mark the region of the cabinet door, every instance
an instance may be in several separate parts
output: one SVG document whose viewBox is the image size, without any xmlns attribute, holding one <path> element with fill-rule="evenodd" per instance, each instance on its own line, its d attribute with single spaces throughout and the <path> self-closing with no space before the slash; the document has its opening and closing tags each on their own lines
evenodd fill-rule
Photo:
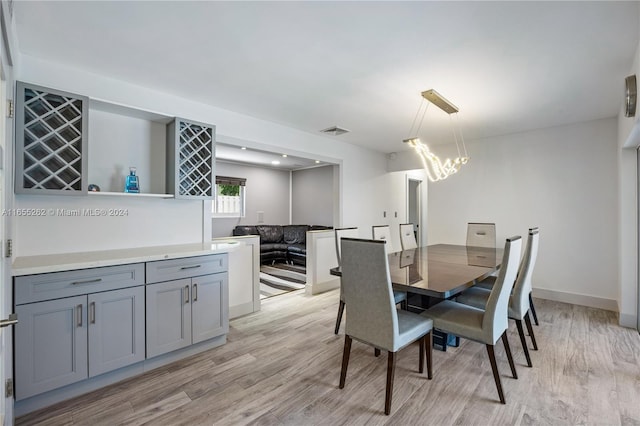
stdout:
<svg viewBox="0 0 640 426">
<path fill-rule="evenodd" d="M 213 199 L 215 188 L 215 126 L 180 118 L 177 118 L 167 126 L 167 191 L 173 191 L 175 198 L 204 199 Z"/>
<path fill-rule="evenodd" d="M 87 347 L 87 296 L 78 296 L 67 298 L 16 306 L 16 312 L 21 321 L 15 326 L 15 357 L 16 399 L 22 399 L 88 378 Z"/>
<path fill-rule="evenodd" d="M 146 314 L 147 358 L 149 358 L 187 346 L 191 344 L 191 306 L 190 295 L 191 279 L 180 279 L 146 286 Z"/>
<path fill-rule="evenodd" d="M 88 114 L 88 98 L 65 92 L 29 84 L 18 82 L 17 87 L 15 170 L 15 192 L 29 194 L 74 195 L 86 195 Z"/>
<path fill-rule="evenodd" d="M 193 278 L 192 279 L 192 328 L 193 344 L 228 333 L 228 282 L 227 273 L 219 273 Z"/>
<path fill-rule="evenodd" d="M 89 377 L 91 377 L 144 360 L 145 356 L 145 315 L 144 286 L 92 294 L 88 296 Z"/>
</svg>

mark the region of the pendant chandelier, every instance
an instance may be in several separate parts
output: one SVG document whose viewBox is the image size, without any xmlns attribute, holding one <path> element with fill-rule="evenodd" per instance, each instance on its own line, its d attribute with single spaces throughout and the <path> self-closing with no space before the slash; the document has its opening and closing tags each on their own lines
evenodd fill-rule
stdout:
<svg viewBox="0 0 640 426">
<path fill-rule="evenodd" d="M 420 158 L 429 180 L 433 182 L 445 179 L 460 170 L 461 166 L 467 163 L 469 159 L 458 119 L 458 108 L 434 90 L 430 89 L 421 93 L 423 98 L 412 124 L 410 132 L 411 137 L 402 141 L 412 146 Z M 443 161 L 430 150 L 426 143 L 421 142 L 418 136 L 426 112 L 430 103 L 432 103 L 448 114 L 451 127 L 458 154 L 453 160 L 448 158 Z M 455 123 L 452 117 L 455 113 L 456 118 Z"/>
</svg>

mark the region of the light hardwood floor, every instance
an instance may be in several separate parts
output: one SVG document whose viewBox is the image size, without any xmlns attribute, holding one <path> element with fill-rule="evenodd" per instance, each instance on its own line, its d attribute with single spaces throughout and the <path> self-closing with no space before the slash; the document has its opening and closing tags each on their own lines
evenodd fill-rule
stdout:
<svg viewBox="0 0 640 426">
<path fill-rule="evenodd" d="M 262 301 L 263 311 L 233 321 L 226 345 L 128 380 L 16 419 L 19 425 L 147 424 L 152 425 L 311 425 L 366 424 L 423 425 L 572 424 L 640 425 L 640 337 L 637 331 L 616 326 L 616 315 L 611 312 L 536 299 L 540 327 L 534 327 L 540 351 L 530 351 L 534 367 L 527 368 L 514 323 L 510 325 L 509 338 L 516 362 L 519 380 L 512 379 L 502 344 L 498 342 L 496 354 L 507 401 L 507 405 L 500 405 L 484 345 L 468 341 L 446 352 L 434 351 L 434 378 L 430 380 L 418 373 L 418 344 L 399 352 L 391 415 L 384 416 L 386 356 L 375 358 L 370 347 L 354 342 L 345 389 L 338 389 L 344 334 L 344 321 L 339 336 L 333 334 L 338 304 L 338 291 L 310 297 L 298 291 Z"/>
</svg>

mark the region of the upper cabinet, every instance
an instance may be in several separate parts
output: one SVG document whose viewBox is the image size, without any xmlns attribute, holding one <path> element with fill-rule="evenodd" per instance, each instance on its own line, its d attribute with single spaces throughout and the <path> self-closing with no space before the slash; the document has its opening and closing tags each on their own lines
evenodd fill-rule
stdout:
<svg viewBox="0 0 640 426">
<path fill-rule="evenodd" d="M 167 125 L 167 190 L 173 192 L 176 198 L 187 199 L 213 199 L 215 188 L 215 126 L 188 120 L 177 118 Z"/>
<path fill-rule="evenodd" d="M 16 194 L 87 195 L 90 183 L 100 188 L 100 192 L 91 192 L 92 195 L 123 195 L 135 197 L 152 197 L 190 199 L 213 199 L 215 194 L 215 126 L 100 100 L 18 81 L 16 109 L 15 190 Z M 130 167 L 136 167 L 140 185 L 140 194 L 124 194 L 124 183 Z"/>
<path fill-rule="evenodd" d="M 16 99 L 16 136 L 15 193 L 27 194 L 86 195 L 88 113 L 88 98 L 74 94 L 24 83 L 18 81 Z"/>
</svg>

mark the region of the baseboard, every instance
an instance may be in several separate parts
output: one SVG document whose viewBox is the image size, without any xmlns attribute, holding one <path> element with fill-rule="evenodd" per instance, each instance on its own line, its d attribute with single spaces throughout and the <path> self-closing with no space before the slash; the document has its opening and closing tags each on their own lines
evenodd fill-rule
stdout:
<svg viewBox="0 0 640 426">
<path fill-rule="evenodd" d="M 229 307 L 229 319 L 234 319 L 254 312 L 254 305 L 253 300 L 249 302 L 243 303 L 238 305 Z"/>
<path fill-rule="evenodd" d="M 618 305 L 616 300 L 603 298 L 592 296 L 546 289 L 534 288 L 532 292 L 534 297 L 561 302 L 590 307 L 616 312 L 618 312 Z"/>
<path fill-rule="evenodd" d="M 307 283 L 305 287 L 305 293 L 308 295 L 313 295 L 321 293 L 341 287 L 340 286 L 340 278 L 336 278 L 331 280 L 317 283 Z"/>
<path fill-rule="evenodd" d="M 619 325 L 625 327 L 634 329 L 638 329 L 637 317 L 635 315 L 620 313 L 619 316 Z"/>
</svg>

